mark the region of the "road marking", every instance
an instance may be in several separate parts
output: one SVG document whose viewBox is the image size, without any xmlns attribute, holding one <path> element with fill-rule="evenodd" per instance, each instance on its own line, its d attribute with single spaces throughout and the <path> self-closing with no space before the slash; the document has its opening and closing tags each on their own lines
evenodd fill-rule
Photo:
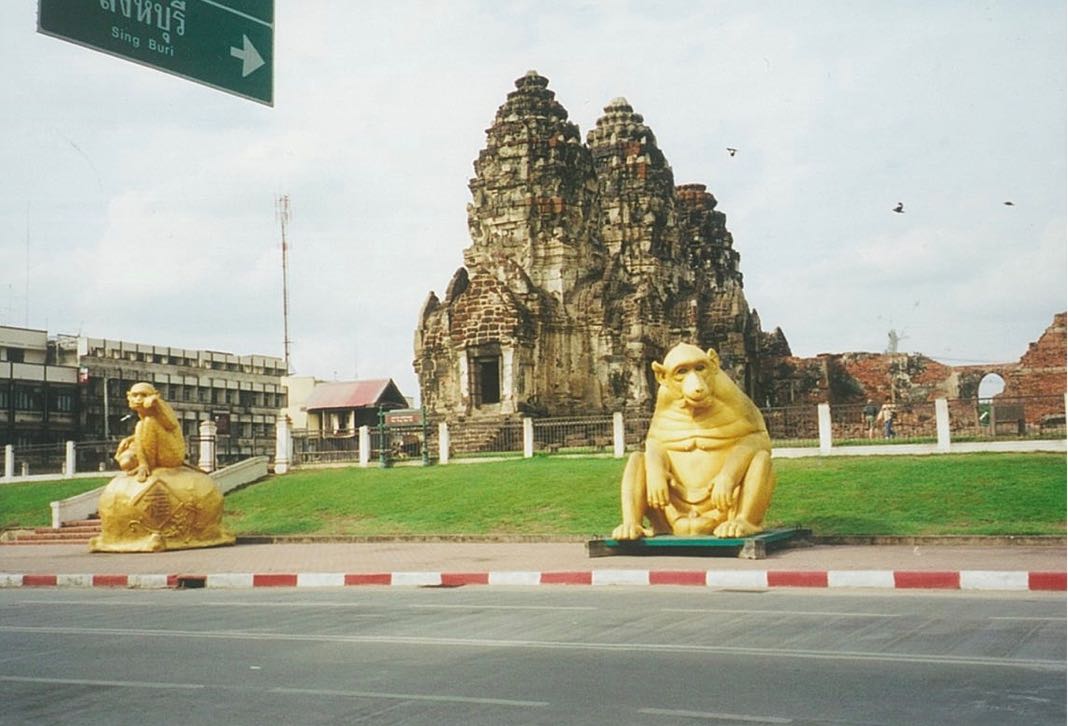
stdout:
<svg viewBox="0 0 1068 726">
<path fill-rule="evenodd" d="M 491 585 L 534 586 L 540 585 L 541 573 L 536 571 L 492 571 L 488 573 L 487 583 Z"/>
<path fill-rule="evenodd" d="M 727 721 L 769 724 L 793 724 L 793 719 L 774 717 L 766 717 L 724 713 L 708 712 L 668 709 L 645 708 L 639 710 L 639 713 L 650 715 L 657 715 Z"/>
<path fill-rule="evenodd" d="M 270 693 L 352 697 L 441 702 L 471 703 L 485 705 L 500 705 L 520 707 L 541 707 L 548 706 L 549 702 L 442 695 L 434 695 L 384 692 L 286 688 L 282 687 L 263 689 L 241 687 L 237 688 L 226 686 L 210 686 L 202 684 L 86 679 L 9 676 L 0 676 L 0 682 L 32 683 L 64 685 L 81 685 L 99 687 L 112 687 L 191 690 L 211 689 L 228 690 L 262 690 Z M 251 666 L 254 670 L 260 666 Z"/>
<path fill-rule="evenodd" d="M 540 701 L 530 701 L 477 697 L 471 697 L 447 695 L 436 695 L 367 691 L 359 691 L 320 689 L 308 689 L 277 687 L 267 691 L 272 693 L 326 696 L 336 696 L 358 698 L 369 698 L 439 702 L 468 703 L 484 705 L 500 705 L 522 707 L 543 707 L 548 706 L 550 702 Z"/>
<path fill-rule="evenodd" d="M 504 648 L 551 650 L 580 650 L 618 652 L 708 654 L 824 660 L 845 660 L 1036 669 L 1063 672 L 1067 669 L 1065 661 L 1036 659 L 903 653 L 819 650 L 685 644 L 517 640 L 513 639 L 452 638 L 419 636 L 365 635 L 334 635 L 266 632 L 159 630 L 128 628 L 109 628 L 17 626 L 0 626 L 0 632 L 36 634 L 176 638 L 212 640 L 312 642 L 416 646 L 464 647 L 497 649 Z"/>
<path fill-rule="evenodd" d="M 1019 621 L 1037 621 L 1060 622 L 1065 622 L 1067 618 L 1063 616 L 1057 617 L 1036 617 L 1018 616 L 991 616 L 987 619 L 994 620 Z"/>
<path fill-rule="evenodd" d="M 882 613 L 819 611 L 764 610 L 746 609 L 691 608 L 661 608 L 661 612 L 694 613 L 723 614 L 785 615 L 811 616 L 824 617 L 861 617 L 884 618 L 900 618 L 903 614 Z"/>
<path fill-rule="evenodd" d="M 595 586 L 624 585 L 649 585 L 649 571 L 645 570 L 624 570 L 593 570 L 591 576 L 591 583 Z"/>
<path fill-rule="evenodd" d="M 92 679 L 79 679 L 11 676 L 0 676 L 0 681 L 9 682 L 35 683 L 73 685 L 103 686 L 137 688 L 164 689 L 179 689 L 190 690 L 207 688 L 202 684 L 131 681 L 119 681 Z"/>
<path fill-rule="evenodd" d="M 206 575 L 205 586 L 209 588 L 246 589 L 253 587 L 254 575 L 249 573 L 216 573 Z"/>
<path fill-rule="evenodd" d="M 960 590 L 1018 590 L 1027 591 L 1029 587 L 1029 573 L 1025 571 L 960 571 Z"/>
<path fill-rule="evenodd" d="M 291 602 L 235 601 L 206 601 L 197 602 L 195 607 L 209 606 L 215 607 L 266 608 L 306 608 L 349 609 L 371 607 L 368 603 L 322 602 L 297 601 Z M 61 606 L 72 605 L 81 607 L 88 606 L 99 606 L 129 608 L 134 607 L 143 607 L 155 609 L 172 608 L 185 608 L 189 606 L 186 602 L 180 603 L 176 601 L 165 602 L 157 601 L 139 600 L 111 600 L 107 601 L 89 600 L 24 600 L 11 604 Z M 385 613 L 379 614 L 367 613 L 356 615 L 360 617 L 388 617 Z"/>
<path fill-rule="evenodd" d="M 416 572 L 400 572 L 392 573 L 392 585 L 397 586 L 440 586 L 442 581 L 440 572 Z"/>
<path fill-rule="evenodd" d="M 546 606 L 524 605 L 478 605 L 474 604 L 470 605 L 456 604 L 409 604 L 407 607 L 411 609 L 470 609 L 493 610 L 533 610 L 556 611 L 591 611 L 600 609 L 594 606 Z"/>
<path fill-rule="evenodd" d="M 829 588 L 865 588 L 892 589 L 896 586 L 893 571 L 828 570 L 827 575 L 827 583 Z"/>
</svg>

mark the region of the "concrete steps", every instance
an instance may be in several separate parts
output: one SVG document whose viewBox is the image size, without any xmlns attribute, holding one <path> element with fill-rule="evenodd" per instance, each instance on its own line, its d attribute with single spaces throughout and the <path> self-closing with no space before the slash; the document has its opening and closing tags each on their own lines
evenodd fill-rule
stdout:
<svg viewBox="0 0 1068 726">
<path fill-rule="evenodd" d="M 99 518 L 69 521 L 57 530 L 50 527 L 38 527 L 31 531 L 19 531 L 11 539 L 4 541 L 0 544 L 9 545 L 56 544 L 87 544 L 92 537 L 100 533 L 101 527 Z"/>
</svg>

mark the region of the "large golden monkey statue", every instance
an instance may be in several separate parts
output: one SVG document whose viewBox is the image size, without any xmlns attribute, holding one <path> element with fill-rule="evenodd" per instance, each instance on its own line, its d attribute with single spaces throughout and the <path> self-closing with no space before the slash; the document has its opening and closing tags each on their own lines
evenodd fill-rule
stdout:
<svg viewBox="0 0 1068 726">
<path fill-rule="evenodd" d="M 133 434 L 120 442 L 114 458 L 123 472 L 109 482 L 102 493 L 98 505 L 102 533 L 90 540 L 90 550 L 104 552 L 140 552 L 207 547 L 234 543 L 235 537 L 222 529 L 223 496 L 210 476 L 184 463 L 186 450 L 180 424 L 173 410 L 150 383 L 140 382 L 131 387 L 127 395 L 128 406 L 139 416 Z"/>
<path fill-rule="evenodd" d="M 715 350 L 704 351 L 684 342 L 674 347 L 661 363 L 652 364 L 659 385 L 655 410 L 650 424 L 644 453 L 631 454 L 622 480 L 622 522 L 611 535 L 617 540 L 631 540 L 656 534 L 709 535 L 724 538 L 746 537 L 763 531 L 763 521 L 776 482 L 771 461 L 771 444 L 764 420 L 754 404 L 721 369 Z"/>
</svg>

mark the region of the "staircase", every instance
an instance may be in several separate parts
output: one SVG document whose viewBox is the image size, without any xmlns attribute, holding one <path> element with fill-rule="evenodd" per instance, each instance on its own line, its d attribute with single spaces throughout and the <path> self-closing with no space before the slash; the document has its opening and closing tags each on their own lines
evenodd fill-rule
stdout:
<svg viewBox="0 0 1068 726">
<path fill-rule="evenodd" d="M 50 527 L 40 527 L 30 531 L 17 531 L 12 539 L 0 541 L 1 545 L 63 544 L 88 544 L 90 538 L 100 533 L 101 529 L 100 519 L 85 519 L 67 522 L 59 529 L 54 529 Z"/>
<path fill-rule="evenodd" d="M 39 527 L 32 531 L 22 530 L 0 531 L 0 545 L 29 544 L 88 544 L 89 540 L 101 532 L 101 521 L 95 512 L 100 494 L 104 487 L 73 496 L 59 502 L 58 519 L 65 520 L 61 528 Z M 253 457 L 213 472 L 210 476 L 224 495 L 232 489 L 266 477 L 268 472 L 268 457 Z M 70 517 L 84 517 L 88 518 L 66 519 Z M 53 510 L 53 518 L 58 515 Z"/>
<path fill-rule="evenodd" d="M 521 417 L 483 416 L 477 415 L 460 421 L 456 426 L 450 426 L 450 451 L 455 455 L 489 452 L 509 452 L 522 451 L 522 440 Z"/>
</svg>

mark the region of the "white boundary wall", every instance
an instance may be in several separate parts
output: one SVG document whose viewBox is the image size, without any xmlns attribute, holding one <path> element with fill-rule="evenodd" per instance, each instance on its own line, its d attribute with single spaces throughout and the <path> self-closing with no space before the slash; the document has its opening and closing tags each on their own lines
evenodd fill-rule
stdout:
<svg viewBox="0 0 1068 726">
<path fill-rule="evenodd" d="M 268 457 L 254 457 L 218 470 L 209 474 L 224 495 L 238 486 L 252 482 L 267 476 L 268 470 Z M 104 487 L 99 488 L 62 500 L 51 502 L 52 520 L 52 529 L 59 529 L 64 522 L 88 518 L 97 512 L 98 501 Z"/>
</svg>

